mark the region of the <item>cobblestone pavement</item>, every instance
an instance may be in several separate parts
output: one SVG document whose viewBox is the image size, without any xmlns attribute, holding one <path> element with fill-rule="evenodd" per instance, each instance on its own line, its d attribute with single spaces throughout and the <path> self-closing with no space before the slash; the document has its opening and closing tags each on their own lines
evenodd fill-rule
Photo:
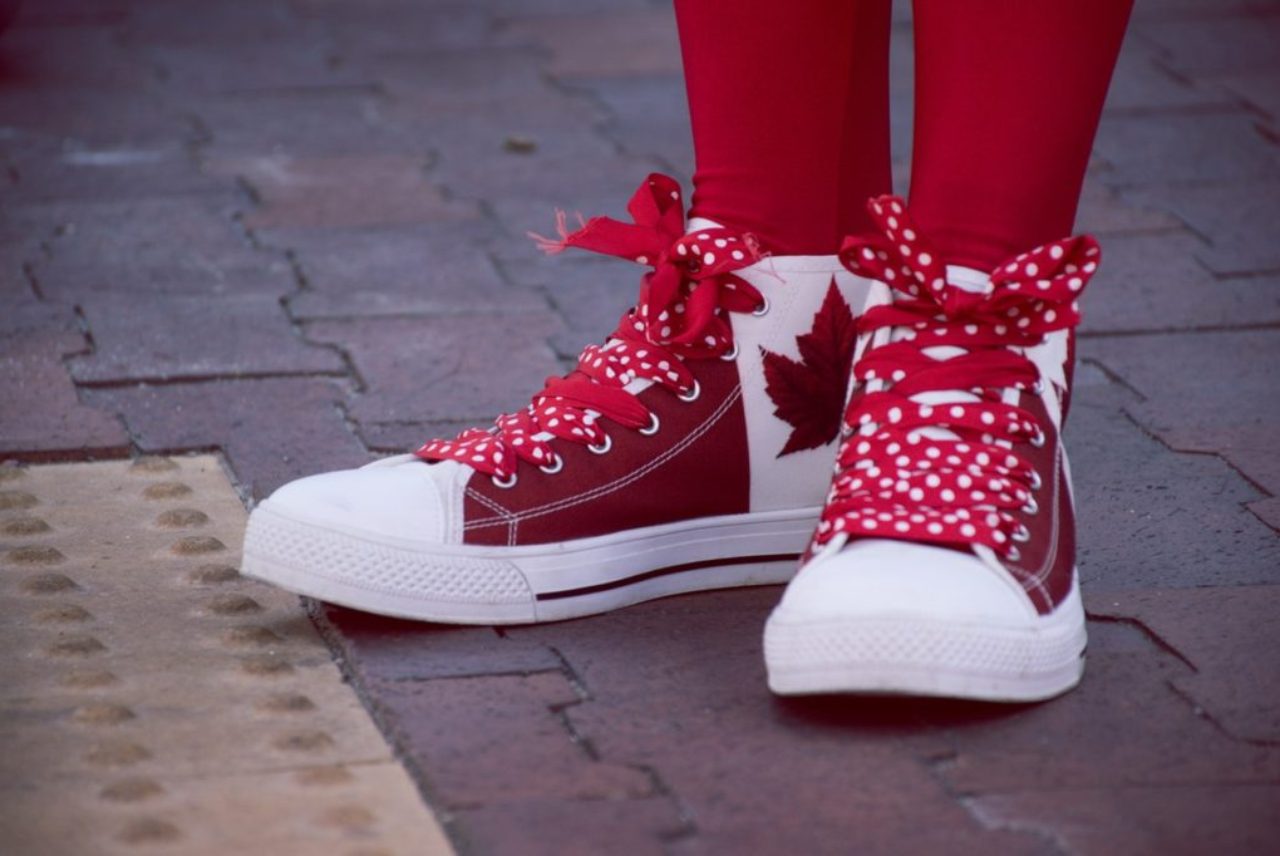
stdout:
<svg viewBox="0 0 1280 856">
<path fill-rule="evenodd" d="M 996 852 L 1059 853 L 1259 851 L 1280 836 L 1280 400 L 1280 4 L 1266 0 L 1139 0 L 1093 159 L 1079 226 L 1100 235 L 1108 259 L 1089 296 L 1068 445 L 1074 455 L 1091 644 L 1089 673 L 1079 691 L 1051 704 L 1015 708 L 918 701 L 776 701 L 765 692 L 759 633 L 776 588 L 674 598 L 587 620 L 503 631 L 396 623 L 329 608 L 318 614 L 322 629 L 459 848 L 482 853 Z M 249 501 L 296 475 L 359 464 L 513 407 L 612 324 L 633 293 L 637 272 L 609 261 L 539 257 L 523 233 L 548 228 L 554 207 L 618 215 L 634 184 L 655 167 L 688 179 L 691 157 L 671 8 L 648 0 L 222 0 L 32 0 L 0 45 L 0 458 L 32 461 L 219 450 Z M 895 29 L 895 152 L 902 170 L 909 150 L 910 26 L 901 9 Z"/>
</svg>

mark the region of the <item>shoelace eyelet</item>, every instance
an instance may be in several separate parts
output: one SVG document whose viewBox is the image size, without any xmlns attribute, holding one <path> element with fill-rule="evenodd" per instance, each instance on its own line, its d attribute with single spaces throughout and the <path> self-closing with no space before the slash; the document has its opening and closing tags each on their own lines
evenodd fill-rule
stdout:
<svg viewBox="0 0 1280 856">
<path fill-rule="evenodd" d="M 600 445 L 588 444 L 587 449 L 591 452 L 598 455 L 603 455 L 609 452 L 612 446 L 612 440 L 610 435 L 605 434 L 603 442 Z"/>
<path fill-rule="evenodd" d="M 1008 562 L 1016 562 L 1020 560 L 1021 556 L 1020 550 L 1015 546 L 1011 546 L 1007 552 L 1005 557 Z"/>
<path fill-rule="evenodd" d="M 739 354 L 739 343 L 735 340 L 730 351 L 724 354 L 720 355 L 720 359 L 728 362 L 736 360 Z"/>
<path fill-rule="evenodd" d="M 511 489 L 516 483 L 518 478 L 517 473 L 513 472 L 507 479 L 500 479 L 494 475 L 490 477 L 492 485 L 501 489 Z"/>
<path fill-rule="evenodd" d="M 762 300 L 761 304 L 753 310 L 751 314 L 756 317 L 762 317 L 770 311 L 771 307 L 771 303 L 768 297 L 766 295 Z"/>
<path fill-rule="evenodd" d="M 650 412 L 650 421 L 648 425 L 642 428 L 638 429 L 638 433 L 647 436 L 652 436 L 659 432 L 660 422 L 658 415 L 654 412 Z"/>
<path fill-rule="evenodd" d="M 1024 543 L 1028 542 L 1030 540 L 1031 536 L 1030 530 L 1023 524 L 1020 524 L 1011 536 L 1014 541 Z"/>
<path fill-rule="evenodd" d="M 1033 447 L 1038 448 L 1044 447 L 1047 441 L 1047 437 L 1043 431 L 1037 428 L 1037 433 L 1028 441 Z"/>
<path fill-rule="evenodd" d="M 1030 491 L 1037 492 L 1043 487 L 1043 481 L 1038 472 L 1034 470 L 1031 470 L 1031 476 Z"/>
<path fill-rule="evenodd" d="M 1021 510 L 1025 513 L 1032 516 L 1036 515 L 1039 510 L 1039 506 L 1034 497 L 1028 497 L 1027 502 L 1023 505 Z"/>
<path fill-rule="evenodd" d="M 563 458 L 557 454 L 552 463 L 539 467 L 540 471 L 548 475 L 560 472 L 563 468 Z"/>
<path fill-rule="evenodd" d="M 1041 396 L 1045 393 L 1045 385 L 1042 379 L 1037 379 L 1031 387 L 1031 391 L 1034 395 Z"/>
<path fill-rule="evenodd" d="M 692 387 L 688 391 L 677 393 L 677 397 L 681 402 L 690 403 L 698 399 L 700 395 L 700 385 L 695 377 Z M 735 349 L 736 351 L 736 342 Z"/>
</svg>

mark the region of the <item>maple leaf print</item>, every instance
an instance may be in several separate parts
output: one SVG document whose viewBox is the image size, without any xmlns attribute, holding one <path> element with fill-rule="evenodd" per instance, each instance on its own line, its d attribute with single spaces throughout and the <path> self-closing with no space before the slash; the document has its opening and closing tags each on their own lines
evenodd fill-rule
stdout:
<svg viewBox="0 0 1280 856">
<path fill-rule="evenodd" d="M 774 415 L 791 425 L 793 429 L 778 457 L 804 450 L 821 448 L 833 441 L 839 432 L 856 337 L 852 312 L 837 287 L 833 277 L 810 331 L 795 337 L 801 361 L 762 348 L 766 391 L 775 406 Z"/>
</svg>

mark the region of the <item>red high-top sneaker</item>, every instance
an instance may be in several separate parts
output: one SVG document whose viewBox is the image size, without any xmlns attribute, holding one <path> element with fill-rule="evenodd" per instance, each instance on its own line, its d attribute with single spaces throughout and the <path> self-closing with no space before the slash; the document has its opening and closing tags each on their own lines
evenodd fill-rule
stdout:
<svg viewBox="0 0 1280 856">
<path fill-rule="evenodd" d="M 524 411 L 498 417 L 493 427 L 427 443 L 416 452 L 353 470 L 308 477 L 282 487 L 252 513 L 245 542 L 243 573 L 322 600 L 392 616 L 456 623 L 511 623 L 553 620 L 596 613 L 664 595 L 712 588 L 782 582 L 789 578 L 817 520 L 839 430 L 854 342 L 854 316 L 861 309 L 868 283 L 844 269 L 836 257 L 767 256 L 750 236 L 697 220 L 686 230 L 678 183 L 655 174 L 642 185 L 628 205 L 634 225 L 597 217 L 545 248 L 579 247 L 626 258 L 654 268 L 644 276 L 639 299 L 604 345 L 586 347 L 574 372 L 548 382 Z"/>
<path fill-rule="evenodd" d="M 1082 675 L 1086 628 L 1074 563 L 1074 525 L 1068 467 L 1060 436 L 1070 384 L 1071 330 L 1079 322 L 1076 299 L 1099 263 L 1099 247 L 1091 237 L 1068 239 L 1032 250 L 987 273 L 945 265 L 912 225 L 900 199 L 882 196 L 870 208 L 885 237 L 847 240 L 840 257 L 851 270 L 875 280 L 859 330 L 854 378 L 834 480 L 806 561 L 766 625 L 765 648 L 770 687 L 779 694 L 847 692 L 919 694 L 1005 701 L 1043 700 L 1072 688 Z"/>
</svg>

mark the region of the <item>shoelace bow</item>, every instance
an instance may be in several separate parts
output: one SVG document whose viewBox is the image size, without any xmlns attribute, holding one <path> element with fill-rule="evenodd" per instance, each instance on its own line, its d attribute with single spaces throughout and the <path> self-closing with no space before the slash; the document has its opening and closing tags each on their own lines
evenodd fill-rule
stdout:
<svg viewBox="0 0 1280 856">
<path fill-rule="evenodd" d="M 911 223 L 901 198 L 884 196 L 869 202 L 869 212 L 883 235 L 847 238 L 840 259 L 853 272 L 886 284 L 893 290 L 893 302 L 869 309 L 858 321 L 860 335 L 889 329 L 889 342 L 868 346 L 852 370 L 858 386 L 847 408 L 835 479 L 814 540 L 819 546 L 841 533 L 955 545 L 983 544 L 1008 561 L 1019 558 L 1015 543 L 1030 536 L 1012 512 L 1020 508 L 1032 509 L 1041 477 L 1015 449 L 1018 444 L 1042 445 L 1046 436 L 1033 413 L 1001 401 L 1004 389 L 1040 391 L 1039 371 L 1021 350 L 1042 343 L 1046 333 L 1075 327 L 1080 319 L 1076 300 L 1097 267 L 1101 250 L 1090 235 L 1066 239 L 1036 248 L 1002 264 L 991 274 L 990 287 L 979 293 L 948 282 L 946 266 Z M 968 393 L 978 400 L 928 404 L 912 399 L 921 393 Z M 947 359 L 937 359 L 925 350 L 946 345 L 962 351 Z"/>
<path fill-rule="evenodd" d="M 590 344 L 581 352 L 576 369 L 563 377 L 551 377 L 523 411 L 498 416 L 492 428 L 470 428 L 451 440 L 430 440 L 415 453 L 425 460 L 456 460 L 509 485 L 521 459 L 554 473 L 562 464 L 551 445 L 553 439 L 569 440 L 603 453 L 612 443 L 598 420 L 604 416 L 627 428 L 654 433 L 658 419 L 625 387 L 636 379 L 651 381 L 690 401 L 698 395 L 697 382 L 683 360 L 733 355 L 736 351 L 726 312 L 754 312 L 764 300 L 756 288 L 734 273 L 763 257 L 753 236 L 717 227 L 686 234 L 682 194 L 676 180 L 653 173 L 637 190 L 627 205 L 633 224 L 606 217 L 593 217 L 571 234 L 566 228 L 564 212 L 557 212 L 558 240 L 531 235 L 549 255 L 574 247 L 627 259 L 653 268 L 643 276 L 639 299 L 624 315 L 605 345 Z"/>
</svg>

